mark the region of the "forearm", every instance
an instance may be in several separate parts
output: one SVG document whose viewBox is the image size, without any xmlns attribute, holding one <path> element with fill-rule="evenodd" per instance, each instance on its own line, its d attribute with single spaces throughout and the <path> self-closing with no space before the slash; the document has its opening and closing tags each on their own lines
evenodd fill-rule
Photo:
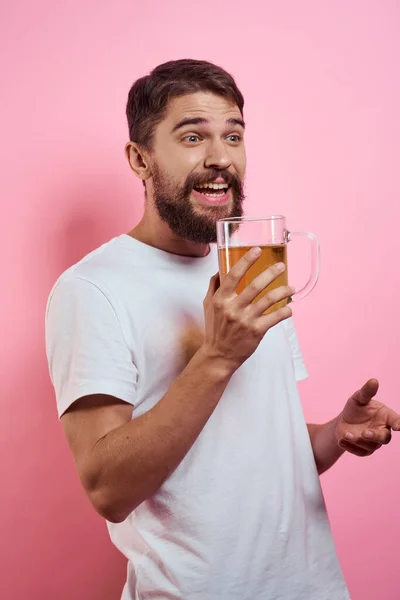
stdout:
<svg viewBox="0 0 400 600">
<path fill-rule="evenodd" d="M 120 521 L 127 517 L 139 504 L 156 492 L 183 459 L 199 435 L 218 403 L 229 381 L 232 374 L 225 366 L 204 356 L 200 350 L 195 355 L 180 376 L 174 381 L 166 394 L 153 409 L 112 431 L 97 443 L 90 458 L 92 469 L 92 481 L 85 486 L 96 509 L 109 520 Z"/>
<path fill-rule="evenodd" d="M 316 465 L 319 475 L 331 468 L 342 455 L 345 451 L 339 446 L 334 434 L 336 424 L 338 417 L 325 424 L 318 425 L 316 424 L 307 424 L 310 439 Z"/>
</svg>

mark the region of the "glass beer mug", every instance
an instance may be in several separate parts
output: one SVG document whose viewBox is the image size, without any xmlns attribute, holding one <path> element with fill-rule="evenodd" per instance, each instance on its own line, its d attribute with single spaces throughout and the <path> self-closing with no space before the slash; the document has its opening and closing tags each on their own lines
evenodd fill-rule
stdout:
<svg viewBox="0 0 400 600">
<path fill-rule="evenodd" d="M 254 302 L 258 301 L 262 296 L 270 290 L 288 284 L 287 245 L 294 236 L 307 236 L 311 241 L 312 246 L 311 259 L 311 273 L 308 280 L 304 286 L 293 294 L 289 301 L 297 300 L 305 297 L 312 291 L 316 284 L 319 276 L 320 262 L 320 255 L 319 242 L 315 235 L 309 232 L 288 232 L 286 225 L 286 217 L 278 215 L 259 218 L 243 217 L 221 219 L 217 223 L 217 242 L 220 279 L 221 283 L 231 268 L 253 247 L 257 246 L 261 248 L 262 254 L 249 269 L 239 284 L 237 290 L 238 295 L 258 275 L 266 269 L 276 263 L 281 262 L 286 265 L 286 270 L 256 297 Z M 286 299 L 276 303 L 263 314 L 266 314 L 284 306 L 289 300 Z"/>
</svg>

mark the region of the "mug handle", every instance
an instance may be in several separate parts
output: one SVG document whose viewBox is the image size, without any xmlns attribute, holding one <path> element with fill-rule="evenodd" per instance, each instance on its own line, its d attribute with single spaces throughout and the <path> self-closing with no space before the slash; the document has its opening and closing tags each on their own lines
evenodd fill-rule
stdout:
<svg viewBox="0 0 400 600">
<path fill-rule="evenodd" d="M 290 301 L 296 301 L 304 298 L 313 290 L 317 283 L 320 271 L 320 246 L 318 238 L 312 232 L 292 232 L 286 231 L 286 238 L 287 242 L 291 241 L 293 236 L 305 236 L 309 238 L 312 244 L 311 263 L 311 274 L 306 284 L 293 294 Z"/>
</svg>

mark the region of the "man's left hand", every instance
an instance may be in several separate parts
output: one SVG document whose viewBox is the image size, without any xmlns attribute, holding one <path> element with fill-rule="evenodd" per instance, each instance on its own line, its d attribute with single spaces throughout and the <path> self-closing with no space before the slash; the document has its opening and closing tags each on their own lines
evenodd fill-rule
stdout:
<svg viewBox="0 0 400 600">
<path fill-rule="evenodd" d="M 392 431 L 400 431 L 400 415 L 382 403 L 374 399 L 380 386 L 376 379 L 370 379 L 364 386 L 350 397 L 343 411 L 338 417 L 335 428 L 335 436 L 340 447 L 349 452 L 358 456 L 369 456 L 383 445 L 391 441 Z"/>
</svg>

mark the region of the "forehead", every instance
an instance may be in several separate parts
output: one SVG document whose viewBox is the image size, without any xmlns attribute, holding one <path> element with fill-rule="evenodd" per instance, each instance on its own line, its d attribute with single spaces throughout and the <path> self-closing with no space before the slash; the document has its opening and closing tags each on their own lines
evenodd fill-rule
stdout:
<svg viewBox="0 0 400 600">
<path fill-rule="evenodd" d="M 199 92 L 174 98 L 169 102 L 164 119 L 165 124 L 173 126 L 177 123 L 184 119 L 192 117 L 199 117 L 206 118 L 212 124 L 216 124 L 225 123 L 227 119 L 234 118 L 242 118 L 241 112 L 236 104 L 229 99 L 209 92 Z"/>
</svg>

